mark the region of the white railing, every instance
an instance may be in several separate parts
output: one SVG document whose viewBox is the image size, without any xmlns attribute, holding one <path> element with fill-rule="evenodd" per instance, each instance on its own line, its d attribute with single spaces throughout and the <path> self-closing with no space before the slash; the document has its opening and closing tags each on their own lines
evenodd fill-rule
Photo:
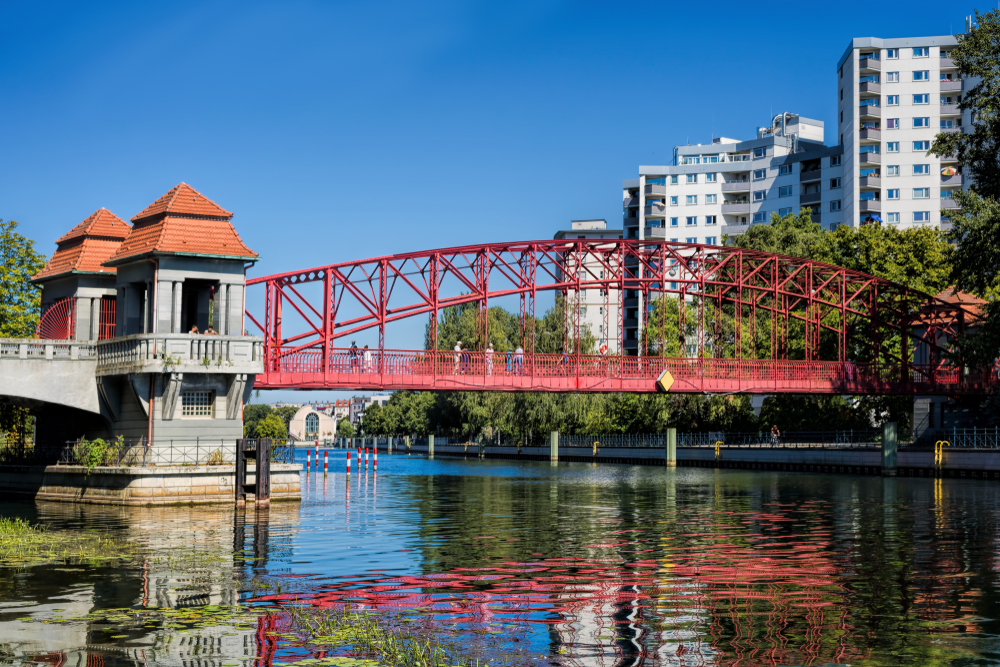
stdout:
<svg viewBox="0 0 1000 667">
<path fill-rule="evenodd" d="M 165 369 L 171 367 L 184 367 L 190 370 L 201 368 L 208 370 L 225 367 L 253 365 L 263 367 L 263 339 L 243 336 L 228 336 L 197 334 L 148 334 L 122 337 L 97 342 L 98 371 L 103 371 L 149 365 L 162 365 Z"/>
<path fill-rule="evenodd" d="M 92 342 L 83 342 L 68 340 L 23 339 L 0 339 L 0 359 L 63 359 L 67 360 L 92 359 L 96 358 L 96 345 Z"/>
</svg>

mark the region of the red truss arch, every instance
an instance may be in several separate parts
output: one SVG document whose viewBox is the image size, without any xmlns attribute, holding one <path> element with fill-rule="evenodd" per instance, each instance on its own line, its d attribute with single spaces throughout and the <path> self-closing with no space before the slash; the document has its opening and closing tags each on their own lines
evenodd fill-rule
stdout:
<svg viewBox="0 0 1000 667">
<path fill-rule="evenodd" d="M 73 337 L 75 326 L 75 312 L 76 298 L 68 297 L 53 302 L 45 309 L 40 318 L 36 333 L 37 338 L 55 340 L 65 340 Z"/>
<path fill-rule="evenodd" d="M 656 378 L 667 369 L 675 380 L 671 392 L 726 393 L 954 393 L 983 391 L 991 376 L 964 374 L 948 363 L 947 339 L 965 326 L 961 309 L 931 296 L 867 274 L 814 261 L 742 249 L 660 241 L 579 239 L 486 244 L 378 257 L 251 279 L 247 285 L 264 285 L 263 312 L 246 314 L 265 336 L 265 372 L 255 380 L 258 388 L 493 390 L 520 391 L 656 391 Z M 643 304 L 655 304 L 666 295 L 679 300 L 673 326 L 666 327 L 665 307 L 650 315 L 651 346 L 658 356 L 585 355 L 573 346 L 581 331 L 580 304 L 564 299 L 568 355 L 536 354 L 533 322 L 537 293 L 581 294 L 581 290 L 598 290 L 605 302 L 603 331 L 615 327 L 624 342 L 624 309 L 615 322 L 608 321 L 614 296 L 634 291 Z M 489 358 L 483 348 L 489 334 L 486 312 L 493 300 L 519 298 L 524 356 L 510 365 L 498 353 Z M 478 330 L 472 353 L 459 363 L 452 351 L 437 351 L 437 316 L 444 308 L 474 303 Z M 386 325 L 413 317 L 427 317 L 431 351 L 394 349 L 386 341 Z M 352 336 L 368 330 L 378 331 L 378 345 L 367 354 L 352 354 L 347 346 Z M 669 349 L 682 351 L 681 356 L 668 356 Z"/>
</svg>

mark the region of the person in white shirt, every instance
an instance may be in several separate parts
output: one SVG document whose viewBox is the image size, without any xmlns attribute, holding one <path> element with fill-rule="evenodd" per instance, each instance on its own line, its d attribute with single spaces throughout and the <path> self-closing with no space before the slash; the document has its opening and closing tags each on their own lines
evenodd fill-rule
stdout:
<svg viewBox="0 0 1000 667">
<path fill-rule="evenodd" d="M 462 348 L 460 339 L 456 344 L 454 348 L 454 374 L 458 374 L 460 365 Z"/>
<path fill-rule="evenodd" d="M 373 369 L 373 356 L 372 351 L 368 348 L 368 344 L 364 346 L 363 354 L 364 372 L 371 373 Z"/>
<path fill-rule="evenodd" d="M 488 344 L 485 354 L 486 365 L 487 375 L 490 376 L 492 375 L 494 350 L 491 344 Z"/>
<path fill-rule="evenodd" d="M 523 374 L 524 351 L 520 344 L 515 351 L 514 359 L 515 365 L 515 372 L 518 376 Z"/>
</svg>

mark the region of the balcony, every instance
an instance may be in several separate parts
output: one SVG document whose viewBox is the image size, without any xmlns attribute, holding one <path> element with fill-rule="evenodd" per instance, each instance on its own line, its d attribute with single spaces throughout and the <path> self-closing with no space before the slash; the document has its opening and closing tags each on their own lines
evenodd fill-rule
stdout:
<svg viewBox="0 0 1000 667">
<path fill-rule="evenodd" d="M 859 162 L 862 164 L 881 164 L 880 155 L 879 153 L 869 152 L 863 152 L 859 154 Z"/>
<path fill-rule="evenodd" d="M 750 192 L 750 180 L 743 180 L 741 181 L 731 181 L 722 183 L 722 192 Z"/>
<path fill-rule="evenodd" d="M 962 92 L 962 80 L 940 80 L 940 92 L 944 93 L 949 92 Z"/>
<path fill-rule="evenodd" d="M 631 207 L 635 207 L 639 206 L 640 201 L 640 197 L 633 197 L 624 199 L 623 203 L 623 207 L 626 208 Z"/>
<path fill-rule="evenodd" d="M 869 175 L 865 176 L 861 176 L 859 180 L 859 187 L 864 188 L 880 188 L 880 176 L 874 175 Z"/>
<path fill-rule="evenodd" d="M 951 176 L 941 176 L 941 186 L 961 186 L 963 183 L 963 179 L 962 174 L 959 173 Z"/>
<path fill-rule="evenodd" d="M 877 213 L 881 212 L 881 202 L 878 200 L 861 200 L 859 203 L 859 211 L 862 213 Z"/>
<path fill-rule="evenodd" d="M 812 213 L 810 216 L 812 222 L 816 224 L 821 224 L 821 214 L 819 213 Z"/>
<path fill-rule="evenodd" d="M 646 218 L 664 218 L 666 213 L 666 206 L 654 204 L 654 205 L 644 207 L 644 214 Z"/>
<path fill-rule="evenodd" d="M 745 233 L 750 227 L 750 223 L 746 224 L 741 224 L 723 225 L 721 229 L 722 234 L 733 236 Z"/>
<path fill-rule="evenodd" d="M 821 192 L 816 192 L 814 193 L 800 194 L 800 205 L 805 206 L 805 205 L 814 204 L 820 203 L 822 197 Z"/>
<path fill-rule="evenodd" d="M 96 372 L 98 376 L 113 374 L 178 372 L 183 373 L 245 373 L 258 374 L 263 372 L 263 338 L 237 336 L 174 334 L 138 334 L 97 342 L 97 365 Z"/>
<path fill-rule="evenodd" d="M 862 82 L 859 86 L 859 93 L 864 94 L 879 94 L 881 91 L 879 83 L 873 82 Z"/>
<path fill-rule="evenodd" d="M 867 143 L 880 142 L 881 133 L 881 129 L 863 129 L 859 134 L 860 140 Z"/>
<path fill-rule="evenodd" d="M 957 67 L 952 59 L 948 57 L 941 57 L 939 67 L 941 69 L 957 69 Z"/>
<path fill-rule="evenodd" d="M 658 198 L 665 197 L 666 195 L 667 186 L 659 184 L 646 184 L 644 187 L 644 193 L 646 198 Z"/>
<path fill-rule="evenodd" d="M 859 58 L 859 69 L 861 73 L 866 74 L 876 73 L 881 71 L 880 60 L 873 58 Z"/>
<path fill-rule="evenodd" d="M 805 182 L 816 181 L 821 180 L 821 169 L 815 169 L 811 170 L 805 171 L 800 172 L 800 181 Z"/>
<path fill-rule="evenodd" d="M 861 105 L 859 108 L 859 117 L 863 119 L 881 119 L 881 111 L 880 107 L 871 105 Z"/>
<path fill-rule="evenodd" d="M 958 104 L 940 104 L 940 116 L 954 116 L 961 115 L 961 111 L 959 109 Z"/>
<path fill-rule="evenodd" d="M 722 212 L 724 214 L 748 214 L 750 211 L 750 206 L 749 202 L 731 203 L 723 202 L 721 206 Z"/>
<path fill-rule="evenodd" d="M 951 133 L 962 132 L 962 126 L 958 126 L 956 127 L 940 128 L 938 132 L 945 133 Z"/>
<path fill-rule="evenodd" d="M 665 227 L 644 227 L 644 239 L 659 240 L 663 240 L 666 238 L 667 230 Z"/>
<path fill-rule="evenodd" d="M 953 199 L 949 198 L 944 198 L 939 201 L 941 201 L 940 208 L 944 210 L 949 210 L 954 211 L 961 210 L 961 207 L 958 202 Z"/>
<path fill-rule="evenodd" d="M 953 153 L 953 154 L 942 156 L 941 155 L 939 159 L 941 163 L 957 162 L 958 160 L 957 153 Z"/>
</svg>

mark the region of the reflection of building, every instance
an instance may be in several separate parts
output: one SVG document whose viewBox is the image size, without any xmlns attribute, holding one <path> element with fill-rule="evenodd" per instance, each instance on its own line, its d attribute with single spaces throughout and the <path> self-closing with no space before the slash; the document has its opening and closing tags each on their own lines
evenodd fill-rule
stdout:
<svg viewBox="0 0 1000 667">
<path fill-rule="evenodd" d="M 590 332 L 597 340 L 598 348 L 607 344 L 607 353 L 617 353 L 619 346 L 619 329 L 620 289 L 609 289 L 606 296 L 601 289 L 584 289 L 579 296 L 575 290 L 567 290 L 567 298 L 572 307 L 579 306 L 581 329 L 585 331 L 588 326 Z M 553 239 L 600 239 L 617 240 L 622 238 L 622 229 L 608 229 L 606 221 L 602 219 L 571 221 L 571 229 L 557 231 Z M 580 268 L 569 262 L 567 268 L 580 271 L 582 279 L 602 278 L 605 272 L 600 262 L 593 253 L 589 253 Z M 617 271 L 617 263 L 613 258 L 610 265 Z M 575 321 L 572 313 L 569 320 L 572 326 Z"/>
<path fill-rule="evenodd" d="M 311 406 L 307 405 L 298 410 L 289 423 L 289 435 L 295 440 L 306 440 L 330 438 L 336 434 L 336 419 Z"/>
</svg>

